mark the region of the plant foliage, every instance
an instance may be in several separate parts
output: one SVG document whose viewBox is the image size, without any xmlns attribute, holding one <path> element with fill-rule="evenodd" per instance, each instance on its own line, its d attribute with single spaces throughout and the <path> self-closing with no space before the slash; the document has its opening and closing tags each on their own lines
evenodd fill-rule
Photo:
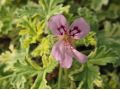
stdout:
<svg viewBox="0 0 120 90">
<path fill-rule="evenodd" d="M 62 88 L 68 89 L 77 88 L 75 89 L 81 88 L 85 89 L 92 88 L 120 88 L 120 82 L 119 84 L 120 75 L 119 71 L 120 61 L 120 55 L 119 57 L 120 49 L 120 1 L 118 0 L 0 0 L 0 88 L 3 89 L 9 88 L 14 89 L 14 88 L 21 89 L 39 89 Z M 88 55 L 88 59 L 87 63 L 81 64 L 75 60 L 74 60 L 71 68 L 67 70 L 65 69 L 58 68 L 59 66 L 58 62 L 51 55 L 51 50 L 53 46 L 56 41 L 56 39 L 51 33 L 47 25 L 48 21 L 50 17 L 57 14 L 64 14 L 68 19 L 71 23 L 75 18 L 80 17 L 84 17 L 90 25 L 91 30 L 87 37 L 83 39 L 79 40 L 75 43 L 77 49 L 82 52 Z"/>
</svg>

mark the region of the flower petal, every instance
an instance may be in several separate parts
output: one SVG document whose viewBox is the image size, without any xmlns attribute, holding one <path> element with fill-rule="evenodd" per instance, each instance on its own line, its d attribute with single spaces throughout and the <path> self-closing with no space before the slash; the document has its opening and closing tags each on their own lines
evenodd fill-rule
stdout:
<svg viewBox="0 0 120 90">
<path fill-rule="evenodd" d="M 64 46 L 64 51 L 62 51 L 64 54 L 64 58 L 60 63 L 60 65 L 64 68 L 70 68 L 72 64 L 72 56 L 73 58 L 72 52 L 70 48 L 70 46 Z"/>
<path fill-rule="evenodd" d="M 67 45 L 64 45 L 64 41 L 59 41 L 53 46 L 52 51 L 51 53 L 55 59 L 59 62 L 61 67 L 66 68 L 70 68 L 72 64 L 72 61 L 73 53 L 71 49 L 71 46 Z"/>
<path fill-rule="evenodd" d="M 58 61 L 60 61 L 64 59 L 64 57 L 62 53 L 61 54 L 61 49 L 60 48 L 62 43 L 63 42 L 59 41 L 57 42 L 56 42 L 52 49 L 51 53 L 54 58 Z"/>
<path fill-rule="evenodd" d="M 72 64 L 72 57 L 67 53 L 65 53 L 65 57 L 63 61 L 62 59 L 62 62 L 59 64 L 64 68 L 70 68 Z"/>
<path fill-rule="evenodd" d="M 75 20 L 70 27 L 70 31 L 69 32 L 70 36 L 71 36 L 76 39 L 79 39 L 85 37 L 89 32 L 90 31 L 90 27 L 88 23 L 82 18 L 79 18 Z"/>
<path fill-rule="evenodd" d="M 75 49 L 72 49 L 74 56 L 80 63 L 85 63 L 87 60 L 87 56 L 81 53 Z"/>
<path fill-rule="evenodd" d="M 66 19 L 63 15 L 59 14 L 57 15 L 56 15 L 50 18 L 49 23 L 48 21 L 48 26 L 51 30 L 53 34 L 58 35 L 63 35 L 66 31 L 67 33 L 68 25 Z"/>
</svg>

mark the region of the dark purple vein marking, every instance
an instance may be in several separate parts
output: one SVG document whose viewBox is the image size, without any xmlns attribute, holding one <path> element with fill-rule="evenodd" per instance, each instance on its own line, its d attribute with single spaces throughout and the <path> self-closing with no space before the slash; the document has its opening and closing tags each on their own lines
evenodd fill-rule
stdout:
<svg viewBox="0 0 120 90">
<path fill-rule="evenodd" d="M 76 26 L 75 25 L 73 29 L 70 29 L 69 33 L 70 31 L 70 36 L 74 36 L 79 33 L 81 33 L 81 30 Z M 73 31 L 77 31 L 75 32 L 72 34 Z"/>
<path fill-rule="evenodd" d="M 62 26 L 58 27 L 58 30 L 61 36 L 62 35 L 66 32 L 65 26 L 61 25 Z"/>
</svg>

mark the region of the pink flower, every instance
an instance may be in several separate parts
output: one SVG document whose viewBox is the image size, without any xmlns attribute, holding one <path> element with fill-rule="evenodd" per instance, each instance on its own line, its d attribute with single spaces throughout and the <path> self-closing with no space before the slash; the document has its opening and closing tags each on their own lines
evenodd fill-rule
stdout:
<svg viewBox="0 0 120 90">
<path fill-rule="evenodd" d="M 73 47 L 73 42 L 75 39 L 79 39 L 83 38 L 88 34 L 90 30 L 90 26 L 88 24 L 83 18 L 79 18 L 74 21 L 70 27 L 69 27 L 65 17 L 62 15 L 56 15 L 52 17 L 51 17 L 48 23 L 48 25 L 51 30 L 53 34 L 59 37 L 59 42 L 58 40 L 54 46 L 53 46 L 51 54 L 52 54 L 54 58 L 58 61 L 63 68 L 70 68 L 72 64 L 72 59 L 73 57 L 81 63 L 82 63 L 86 62 L 87 58 L 88 57 L 78 51 Z"/>
</svg>

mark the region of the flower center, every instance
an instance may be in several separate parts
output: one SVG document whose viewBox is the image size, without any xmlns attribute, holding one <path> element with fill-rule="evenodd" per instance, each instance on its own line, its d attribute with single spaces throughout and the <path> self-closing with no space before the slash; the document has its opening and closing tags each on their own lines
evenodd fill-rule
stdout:
<svg viewBox="0 0 120 90">
<path fill-rule="evenodd" d="M 66 46 L 71 45 L 73 46 L 73 39 L 69 34 L 66 29 L 65 26 L 61 25 L 62 26 L 58 27 L 59 35 L 60 33 L 59 39 L 64 41 L 64 45 Z"/>
<path fill-rule="evenodd" d="M 59 37 L 60 40 L 64 41 L 64 45 L 66 46 L 70 45 L 73 46 L 73 41 L 72 37 L 70 37 L 66 32 L 64 35 L 60 36 Z"/>
</svg>

